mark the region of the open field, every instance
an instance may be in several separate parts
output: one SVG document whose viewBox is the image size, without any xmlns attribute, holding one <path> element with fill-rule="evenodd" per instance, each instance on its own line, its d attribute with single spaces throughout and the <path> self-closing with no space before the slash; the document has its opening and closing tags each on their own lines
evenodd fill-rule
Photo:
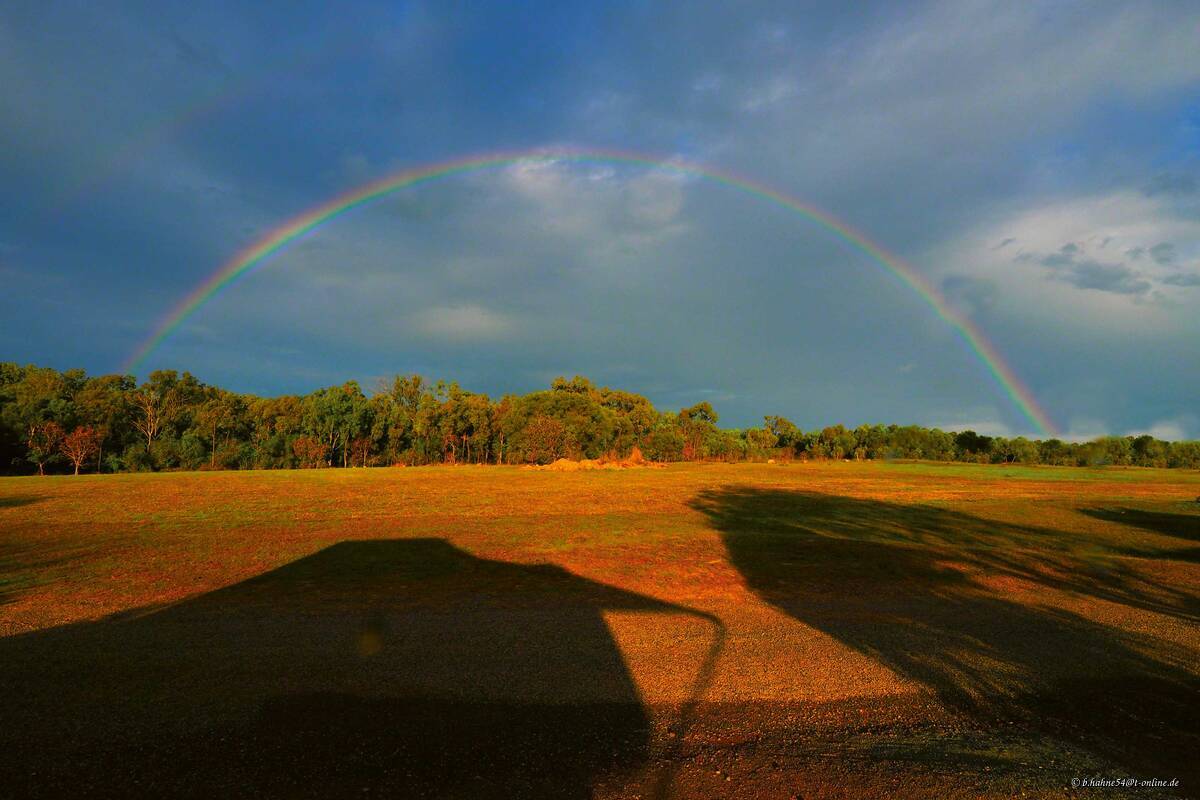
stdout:
<svg viewBox="0 0 1200 800">
<path fill-rule="evenodd" d="M 1179 778 L 1178 796 L 1200 796 L 1200 501 L 1200 473 L 1179 471 L 834 463 L 779 465 L 681 465 L 659 470 L 559 473 L 487 467 L 164 474 L 0 479 L 0 796 L 389 796 L 401 789 L 447 797 L 1072 797 L 1071 778 Z M 1079 791 L 1078 795 L 1146 797 L 1153 789 Z"/>
</svg>

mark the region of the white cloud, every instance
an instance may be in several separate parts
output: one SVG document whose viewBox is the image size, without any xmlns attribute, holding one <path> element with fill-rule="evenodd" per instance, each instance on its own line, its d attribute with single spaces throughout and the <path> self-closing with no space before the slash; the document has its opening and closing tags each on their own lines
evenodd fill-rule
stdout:
<svg viewBox="0 0 1200 800">
<path fill-rule="evenodd" d="M 449 343 L 463 343 L 493 340 L 511 335 L 517 328 L 515 321 L 505 314 L 477 305 L 462 305 L 431 308 L 420 311 L 411 318 L 413 330 L 430 338 Z"/>
<path fill-rule="evenodd" d="M 1099 437 L 1110 435 L 1110 429 L 1106 423 L 1099 419 L 1088 417 L 1077 417 L 1070 420 L 1066 430 L 1059 438 L 1066 441 L 1075 442 L 1089 441 Z"/>
<path fill-rule="evenodd" d="M 1181 441 L 1190 439 L 1197 428 L 1197 418 L 1192 415 L 1186 415 L 1179 417 L 1160 420 L 1143 429 L 1130 430 L 1126 435 L 1138 436 L 1147 434 L 1164 441 Z"/>
<path fill-rule="evenodd" d="M 1185 297 L 1188 287 L 1176 285 L 1179 265 L 1200 258 L 1200 220 L 1178 215 L 1161 199 L 1131 190 L 1048 202 L 992 221 L 930 251 L 921 261 L 949 277 L 964 274 L 997 286 L 997 303 L 1009 312 L 1091 328 L 1117 328 L 1140 335 L 1169 333 L 1190 324 L 1190 313 L 1177 301 Z M 1151 252 L 1159 253 L 1158 261 L 1148 256 Z M 1162 258 L 1164 253 L 1172 254 L 1170 261 Z M 996 241 L 1009 242 L 999 249 Z"/>
</svg>

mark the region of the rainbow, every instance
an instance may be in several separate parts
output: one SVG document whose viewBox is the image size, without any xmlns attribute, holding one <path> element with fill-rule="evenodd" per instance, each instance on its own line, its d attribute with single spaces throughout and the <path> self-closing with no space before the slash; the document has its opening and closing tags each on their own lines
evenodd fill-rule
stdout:
<svg viewBox="0 0 1200 800">
<path fill-rule="evenodd" d="M 821 226 L 868 256 L 884 270 L 912 290 L 952 329 L 988 372 L 995 384 L 1043 437 L 1057 432 L 1054 423 L 981 330 L 968 318 L 956 311 L 936 287 L 906 262 L 848 224 L 815 207 L 764 184 L 715 167 L 684 161 L 622 151 L 565 148 L 479 154 L 407 169 L 350 190 L 285 222 L 236 254 L 172 308 L 122 366 L 124 372 L 134 372 L 156 348 L 214 296 L 260 267 L 268 258 L 320 226 L 351 211 L 400 190 L 455 175 L 528 163 L 596 163 L 608 165 L 631 165 L 707 179 L 790 210 Z"/>
</svg>

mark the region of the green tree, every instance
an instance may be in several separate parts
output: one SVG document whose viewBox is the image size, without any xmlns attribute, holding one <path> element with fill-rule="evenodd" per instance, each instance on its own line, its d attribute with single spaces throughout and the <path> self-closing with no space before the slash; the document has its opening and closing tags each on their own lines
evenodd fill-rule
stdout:
<svg viewBox="0 0 1200 800">
<path fill-rule="evenodd" d="M 706 455 L 705 442 L 709 435 L 714 429 L 719 418 L 709 402 L 704 401 L 687 408 L 681 409 L 677 416 L 678 423 L 684 439 L 683 458 L 687 460 L 696 460 L 702 458 Z"/>
</svg>

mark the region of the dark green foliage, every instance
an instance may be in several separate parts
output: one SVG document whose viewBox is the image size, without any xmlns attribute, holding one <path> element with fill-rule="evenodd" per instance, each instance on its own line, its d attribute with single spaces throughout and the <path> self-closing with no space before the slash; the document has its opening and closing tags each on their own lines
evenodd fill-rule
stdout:
<svg viewBox="0 0 1200 800">
<path fill-rule="evenodd" d="M 1149 436 L 1104 437 L 1085 443 L 982 436 L 970 430 L 956 433 L 913 426 L 863 425 L 851 430 L 839 424 L 806 433 L 782 416 L 765 416 L 762 428 L 735 430 L 718 428 L 719 415 L 707 401 L 671 413 L 658 412 L 645 396 L 598 386 L 582 376 L 556 378 L 548 390 L 494 400 L 446 381 L 430 382 L 417 375 L 398 376 L 381 384 L 369 398 L 354 381 L 298 396 L 267 398 L 236 394 L 205 384 L 187 372 L 155 371 L 140 387 L 131 376 L 88 377 L 84 372 L 0 363 L 0 472 L 65 471 L 69 464 L 56 450 L 59 435 L 85 426 L 96 431 L 100 447 L 80 471 L 136 471 L 186 469 L 260 469 L 448 463 L 547 463 L 558 458 L 624 458 L 636 447 L 651 460 L 920 459 L 993 463 L 1200 468 L 1200 442 L 1165 442 Z"/>
</svg>

